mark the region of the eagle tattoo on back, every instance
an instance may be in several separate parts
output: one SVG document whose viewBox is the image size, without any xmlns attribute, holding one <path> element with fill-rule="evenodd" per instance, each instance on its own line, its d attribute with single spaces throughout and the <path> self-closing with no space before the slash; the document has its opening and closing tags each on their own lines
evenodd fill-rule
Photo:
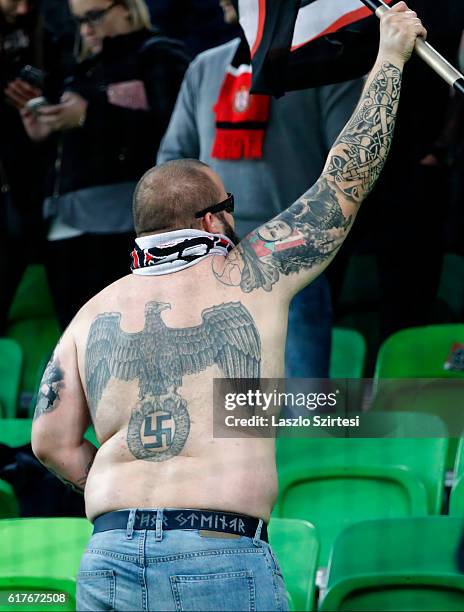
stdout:
<svg viewBox="0 0 464 612">
<path fill-rule="evenodd" d="M 91 413 L 95 417 L 100 399 L 111 377 L 126 381 L 138 379 L 139 387 L 139 400 L 133 411 L 128 425 L 127 440 L 128 447 L 133 456 L 139 459 L 151 461 L 164 461 L 179 454 L 187 441 L 190 429 L 190 419 L 186 401 L 177 393 L 185 375 L 199 373 L 215 363 L 227 378 L 260 378 L 261 347 L 259 334 L 253 319 L 247 309 L 239 302 L 226 303 L 202 310 L 202 324 L 186 328 L 170 328 L 162 321 L 162 311 L 171 308 L 170 304 L 159 302 L 148 302 L 145 309 L 145 327 L 141 332 L 129 333 L 120 330 L 121 313 L 116 312 L 99 314 L 90 327 L 86 348 L 85 371 L 86 387 Z"/>
</svg>

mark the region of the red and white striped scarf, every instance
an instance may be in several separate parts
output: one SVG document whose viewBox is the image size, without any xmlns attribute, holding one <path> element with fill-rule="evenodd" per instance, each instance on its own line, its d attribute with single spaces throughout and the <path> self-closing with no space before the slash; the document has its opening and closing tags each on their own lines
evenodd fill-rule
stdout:
<svg viewBox="0 0 464 612">
<path fill-rule="evenodd" d="M 218 159 L 228 160 L 249 159 L 261 159 L 263 155 L 263 146 L 270 113 L 270 96 L 250 94 L 252 79 L 252 71 L 248 46 L 244 38 L 238 48 L 230 65 L 227 69 L 217 102 L 213 108 L 216 119 L 216 133 L 211 156 Z"/>
</svg>

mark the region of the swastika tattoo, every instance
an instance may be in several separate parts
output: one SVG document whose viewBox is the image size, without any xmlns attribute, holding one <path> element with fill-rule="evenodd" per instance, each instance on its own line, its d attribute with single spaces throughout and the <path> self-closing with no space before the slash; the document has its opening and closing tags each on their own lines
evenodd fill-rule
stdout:
<svg viewBox="0 0 464 612">
<path fill-rule="evenodd" d="M 401 70 L 386 61 L 373 76 L 349 122 L 331 149 L 324 171 L 314 186 L 285 211 L 247 236 L 229 256 L 226 265 L 217 269 L 217 259 L 212 259 L 213 273 L 222 284 L 240 287 L 247 293 L 259 288 L 269 292 L 281 277 L 312 269 L 316 265 L 325 264 L 338 251 L 352 224 L 355 213 L 376 182 L 385 163 L 392 141 L 401 87 Z"/>
<path fill-rule="evenodd" d="M 145 328 L 139 333 L 124 333 L 120 327 L 121 314 L 116 312 L 102 314 L 96 317 L 90 328 L 86 349 L 85 377 L 87 394 L 92 415 L 96 416 L 99 402 L 111 377 L 127 381 L 138 379 L 139 389 L 139 400 L 131 414 L 126 438 L 129 450 L 135 458 L 151 461 L 163 461 L 178 455 L 185 446 L 190 430 L 190 419 L 187 403 L 177 392 L 185 375 L 197 373 L 216 363 L 227 378 L 259 378 L 261 355 L 260 338 L 255 324 L 247 309 L 239 302 L 221 304 L 202 311 L 202 324 L 187 328 L 169 328 L 163 322 L 161 313 L 171 307 L 168 303 L 148 302 L 145 309 Z"/>
</svg>

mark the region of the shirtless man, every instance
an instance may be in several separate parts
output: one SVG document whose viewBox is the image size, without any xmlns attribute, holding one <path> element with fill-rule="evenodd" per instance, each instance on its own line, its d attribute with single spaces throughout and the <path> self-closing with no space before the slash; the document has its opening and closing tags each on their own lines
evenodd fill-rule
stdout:
<svg viewBox="0 0 464 612">
<path fill-rule="evenodd" d="M 133 207 L 138 238 L 132 255 L 134 272 L 105 289 L 82 308 L 62 337 L 44 374 L 33 425 L 32 442 L 35 454 L 45 466 L 85 494 L 87 516 L 94 524 L 94 533 L 84 554 L 78 579 L 78 610 L 287 610 L 285 589 L 278 566 L 267 543 L 266 525 L 277 493 L 273 439 L 212 437 L 213 378 L 281 378 L 288 306 L 293 295 L 319 275 L 336 253 L 353 222 L 358 209 L 379 176 L 392 140 L 404 65 L 412 51 L 416 37 L 427 35 L 419 19 L 402 1 L 382 18 L 379 54 L 356 111 L 331 150 L 323 173 L 315 185 L 287 210 L 234 247 L 228 238 L 233 238 L 233 203 L 218 176 L 197 160 L 172 161 L 148 172 L 139 184 Z M 100 448 L 83 439 L 90 422 L 94 425 Z"/>
</svg>

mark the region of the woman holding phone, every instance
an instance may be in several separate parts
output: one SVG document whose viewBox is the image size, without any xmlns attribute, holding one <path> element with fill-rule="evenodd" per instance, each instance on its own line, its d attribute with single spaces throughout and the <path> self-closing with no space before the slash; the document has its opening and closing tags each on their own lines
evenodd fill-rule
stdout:
<svg viewBox="0 0 464 612">
<path fill-rule="evenodd" d="M 188 61 L 181 44 L 151 29 L 147 7 L 142 0 L 71 0 L 70 7 L 80 30 L 84 59 L 78 63 L 71 77 L 66 82 L 59 104 L 49 104 L 46 99 L 27 103 L 21 110 L 24 127 L 33 141 L 55 139 L 57 153 L 48 182 L 43 214 L 50 222 L 46 252 L 46 269 L 59 320 L 63 328 L 69 323 L 81 305 L 104 287 L 128 272 L 128 254 L 133 238 L 132 215 L 132 196 L 137 181 L 154 162 L 159 144 L 167 126 Z"/>
</svg>

